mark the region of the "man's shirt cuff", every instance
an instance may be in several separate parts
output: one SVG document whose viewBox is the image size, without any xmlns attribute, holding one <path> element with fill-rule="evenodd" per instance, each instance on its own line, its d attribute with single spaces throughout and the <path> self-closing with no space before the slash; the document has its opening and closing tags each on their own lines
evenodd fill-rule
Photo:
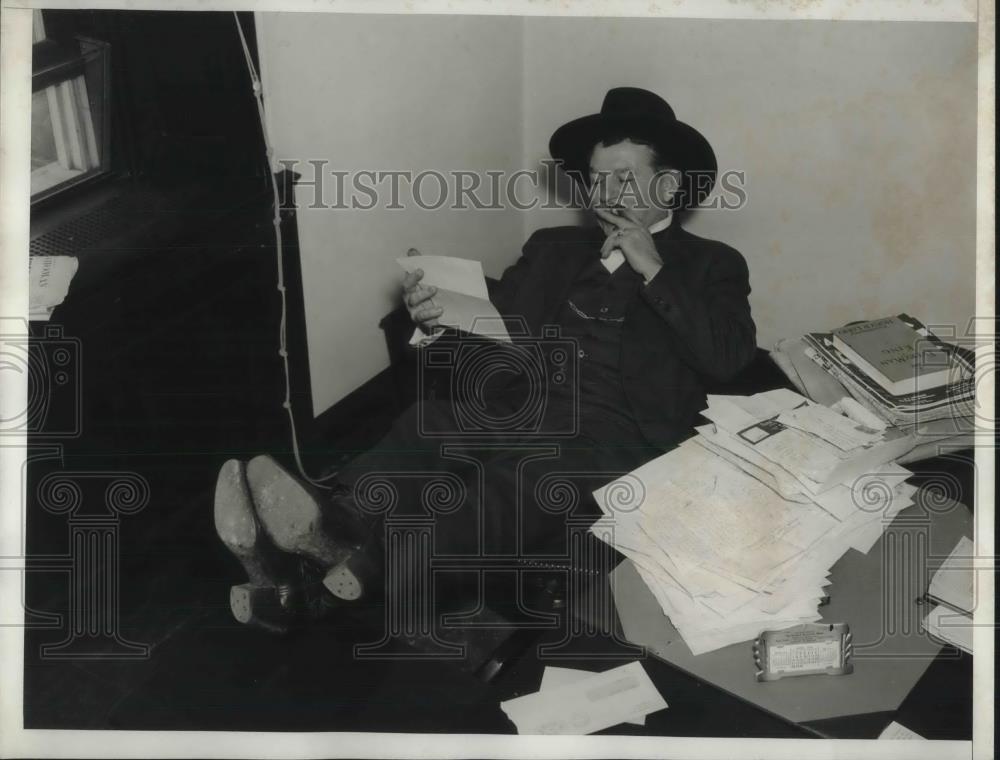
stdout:
<svg viewBox="0 0 1000 760">
<path fill-rule="evenodd" d="M 416 327 L 409 341 L 409 346 L 414 347 L 424 347 L 434 342 L 444 332 L 442 331 L 430 334 L 425 333 L 420 327 Z"/>
</svg>

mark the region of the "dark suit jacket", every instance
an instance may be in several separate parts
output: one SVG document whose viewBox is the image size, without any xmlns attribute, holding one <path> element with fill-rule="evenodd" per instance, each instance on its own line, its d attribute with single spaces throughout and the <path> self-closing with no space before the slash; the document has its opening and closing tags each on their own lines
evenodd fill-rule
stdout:
<svg viewBox="0 0 1000 760">
<path fill-rule="evenodd" d="M 620 366 L 625 390 L 634 417 L 650 444 L 669 448 L 690 435 L 698 413 L 705 407 L 705 382 L 728 380 L 752 361 L 756 348 L 756 332 L 748 300 L 750 289 L 747 265 L 739 252 L 720 242 L 702 239 L 684 230 L 676 223 L 653 236 L 664 267 L 631 303 L 623 323 Z M 537 230 L 524 245 L 521 258 L 506 270 L 491 296 L 501 315 L 523 319 L 532 335 L 540 335 L 543 325 L 553 324 L 574 280 L 582 268 L 599 257 L 604 235 L 598 227 L 560 227 Z"/>
</svg>

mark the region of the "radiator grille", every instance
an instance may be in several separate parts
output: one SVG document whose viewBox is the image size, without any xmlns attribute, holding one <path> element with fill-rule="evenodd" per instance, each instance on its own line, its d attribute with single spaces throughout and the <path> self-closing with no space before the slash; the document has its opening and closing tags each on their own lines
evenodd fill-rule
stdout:
<svg viewBox="0 0 1000 760">
<path fill-rule="evenodd" d="M 152 191 L 131 190 L 113 196 L 86 212 L 67 220 L 56 227 L 32 239 L 29 246 L 29 255 L 74 255 L 89 248 L 102 246 L 113 238 L 145 226 L 155 218 L 158 209 L 162 210 L 163 196 Z"/>
</svg>

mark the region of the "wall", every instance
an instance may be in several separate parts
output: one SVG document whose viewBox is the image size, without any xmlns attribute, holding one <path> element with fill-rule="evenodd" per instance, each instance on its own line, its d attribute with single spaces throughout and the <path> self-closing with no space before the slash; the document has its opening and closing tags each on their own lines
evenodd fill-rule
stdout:
<svg viewBox="0 0 1000 760">
<path fill-rule="evenodd" d="M 697 234 L 725 241 L 743 252 L 750 264 L 753 306 L 761 346 L 770 347 L 780 337 L 904 311 L 933 324 L 965 324 L 974 311 L 975 254 L 976 29 L 969 24 L 818 22 L 728 22 L 688 20 L 528 19 L 525 29 L 525 146 L 529 164 L 546 157 L 549 134 L 570 117 L 598 111 L 605 90 L 624 84 L 649 88 L 669 100 L 679 117 L 701 130 L 714 146 L 722 168 L 746 171 L 748 204 L 739 211 L 702 211 L 692 217 L 687 227 Z M 573 212 L 537 210 L 525 215 L 525 229 L 576 221 Z"/>
<path fill-rule="evenodd" d="M 256 15 L 270 136 L 277 159 L 326 159 L 336 170 L 457 170 L 491 168 L 510 172 L 522 167 L 521 69 L 522 58 L 519 18 L 273 13 Z M 516 212 L 412 208 L 405 183 L 399 199 L 405 210 L 301 209 L 298 215 L 314 413 L 318 414 L 388 365 L 388 357 L 378 321 L 399 303 L 400 270 L 394 260 L 413 246 L 422 252 L 482 259 L 487 275 L 497 275 L 520 254 L 522 226 Z M 435 202 L 438 185 L 432 181 L 422 185 L 425 200 Z M 338 200 L 332 181 L 326 187 L 326 201 Z M 310 190 L 296 198 L 311 204 L 314 194 Z M 299 172 L 313 171 L 303 162 Z"/>
<path fill-rule="evenodd" d="M 570 118 L 596 111 L 607 88 L 625 84 L 650 88 L 670 100 L 680 118 L 702 130 L 715 147 L 722 169 L 745 171 L 749 202 L 739 210 L 698 212 L 687 225 L 697 234 L 725 241 L 742 251 L 749 261 L 760 345 L 768 347 L 781 337 L 905 310 L 931 324 L 964 324 L 974 311 L 976 39 L 974 25 L 951 23 L 785 22 L 630 19 L 354 16 L 258 13 L 268 112 L 278 157 L 326 158 L 342 169 L 520 169 L 539 166 L 552 131 Z M 479 257 L 493 276 L 515 258 L 525 237 L 536 227 L 578 222 L 579 214 L 568 210 L 424 211 L 301 211 L 300 219 L 314 407 L 317 414 L 387 365 L 377 320 L 397 303 L 399 275 L 393 259 L 412 245 L 426 252 Z"/>
</svg>

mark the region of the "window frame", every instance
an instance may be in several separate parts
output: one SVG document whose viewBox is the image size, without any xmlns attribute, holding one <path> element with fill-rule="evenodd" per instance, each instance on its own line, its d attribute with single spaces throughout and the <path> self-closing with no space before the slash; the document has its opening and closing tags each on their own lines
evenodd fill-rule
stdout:
<svg viewBox="0 0 1000 760">
<path fill-rule="evenodd" d="M 32 168 L 31 207 L 111 174 L 110 65 L 108 44 L 88 37 L 74 36 L 72 44 L 46 37 L 42 11 L 35 9 L 34 14 L 32 92 L 33 99 L 40 91 L 46 93 L 48 111 L 52 126 L 57 158 L 48 164 Z M 101 91 L 95 99 L 91 92 L 89 79 L 97 81 Z"/>
</svg>

